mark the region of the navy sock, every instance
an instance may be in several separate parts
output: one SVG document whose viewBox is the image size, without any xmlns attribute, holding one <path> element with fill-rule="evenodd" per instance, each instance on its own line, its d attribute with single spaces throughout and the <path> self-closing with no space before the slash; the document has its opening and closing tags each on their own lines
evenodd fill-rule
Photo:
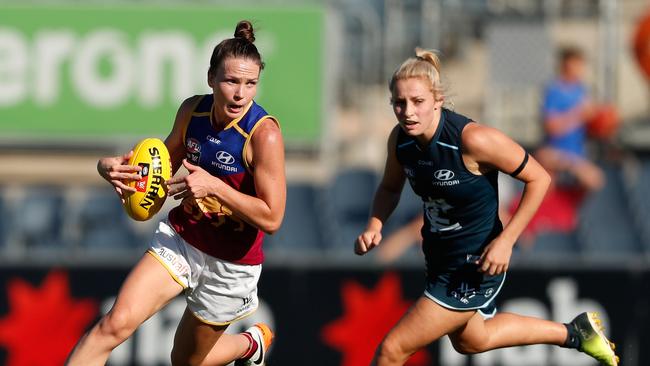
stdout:
<svg viewBox="0 0 650 366">
<path fill-rule="evenodd" d="M 579 349 L 579 348 L 581 344 L 580 339 L 574 326 L 570 323 L 566 323 L 564 324 L 567 329 L 568 334 L 564 344 L 564 345 L 561 346 L 567 348 Z"/>
</svg>

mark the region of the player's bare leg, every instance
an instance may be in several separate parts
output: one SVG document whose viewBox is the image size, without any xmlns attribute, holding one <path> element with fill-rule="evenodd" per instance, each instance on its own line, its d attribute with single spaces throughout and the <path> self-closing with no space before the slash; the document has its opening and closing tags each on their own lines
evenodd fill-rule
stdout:
<svg viewBox="0 0 650 366">
<path fill-rule="evenodd" d="M 445 308 L 425 297 L 420 297 L 398 323 L 387 335 L 378 348 L 372 365 L 383 366 L 403 365 L 410 356 L 422 348 L 443 336 L 456 330 L 468 322 L 473 315 L 472 312 L 453 311 Z"/>
<path fill-rule="evenodd" d="M 192 365 L 224 365 L 243 356 L 249 348 L 250 342 L 246 337 L 240 334 L 234 335 L 223 334 L 229 325 L 209 325 L 197 319 L 187 308 L 176 331 L 174 341 L 174 345 L 171 356 L 173 365 L 187 364 Z"/>
<path fill-rule="evenodd" d="M 535 156 L 545 169 L 553 172 L 566 171 L 573 175 L 581 185 L 589 191 L 596 191 L 602 188 L 604 184 L 604 175 L 601 169 L 593 163 L 585 159 L 578 157 L 567 157 L 567 155 L 553 148 L 545 147 L 539 149 L 535 154 Z"/>
<path fill-rule="evenodd" d="M 112 308 L 89 332 L 84 335 L 75 347 L 66 364 L 70 366 L 78 365 L 83 366 L 103 365 L 107 362 L 110 352 L 129 337 L 139 325 L 159 310 L 183 290 L 182 286 L 175 282 L 164 267 L 151 254 L 145 254 L 135 266 L 123 284 Z"/>
<path fill-rule="evenodd" d="M 564 345 L 567 338 L 567 330 L 564 324 L 536 318 L 507 313 L 498 313 L 494 318 L 486 320 L 479 314 L 475 313 L 466 325 L 449 335 L 453 345 L 458 352 L 466 354 L 478 353 L 493 349 L 514 346 L 537 344 L 543 344 Z"/>
<path fill-rule="evenodd" d="M 228 325 L 210 325 L 201 321 L 186 309 L 175 335 L 174 344 L 171 357 L 173 365 L 200 365 L 205 366 L 224 365 L 236 360 L 242 360 L 243 364 L 263 365 L 265 352 L 272 340 L 272 334 L 266 325 L 258 324 L 248 329 L 245 333 L 234 334 L 225 334 Z M 269 339 L 258 337 L 250 329 L 262 329 L 268 332 Z"/>
<path fill-rule="evenodd" d="M 594 313 L 582 313 L 570 323 L 566 324 L 536 318 L 507 313 L 499 313 L 492 319 L 484 320 L 480 314 L 476 313 L 468 323 L 450 335 L 453 346 L 459 352 L 465 354 L 479 353 L 494 349 L 515 346 L 538 344 L 548 344 L 577 349 L 596 359 L 605 365 L 616 366 L 619 361 L 614 352 L 614 345 L 604 336 L 598 319 Z"/>
</svg>

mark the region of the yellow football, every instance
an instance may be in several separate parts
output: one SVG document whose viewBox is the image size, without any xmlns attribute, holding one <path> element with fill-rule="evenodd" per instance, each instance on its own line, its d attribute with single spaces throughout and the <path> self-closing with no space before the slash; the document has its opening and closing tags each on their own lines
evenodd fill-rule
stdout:
<svg viewBox="0 0 650 366">
<path fill-rule="evenodd" d="M 160 210 L 164 203 L 167 195 L 164 183 L 171 178 L 171 163 L 169 153 L 163 141 L 156 138 L 146 138 L 134 146 L 133 150 L 133 154 L 128 163 L 130 165 L 141 166 L 141 180 L 129 182 L 129 186 L 134 187 L 137 191 L 133 193 L 126 193 L 125 198 L 124 207 L 128 215 L 132 218 L 138 221 L 144 221 L 150 219 Z"/>
</svg>

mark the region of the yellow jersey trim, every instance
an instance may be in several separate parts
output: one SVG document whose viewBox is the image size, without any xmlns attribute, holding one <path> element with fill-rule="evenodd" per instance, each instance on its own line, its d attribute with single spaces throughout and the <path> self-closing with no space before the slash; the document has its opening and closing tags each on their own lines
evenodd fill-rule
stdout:
<svg viewBox="0 0 650 366">
<path fill-rule="evenodd" d="M 280 129 L 280 124 L 276 118 L 270 115 L 265 115 L 257 121 L 253 127 L 250 132 L 246 137 L 242 151 L 242 156 L 245 168 L 252 173 L 250 165 L 246 157 L 246 152 L 250 141 L 253 135 L 256 130 L 261 124 L 263 122 L 268 119 L 272 119 Z"/>
<path fill-rule="evenodd" d="M 198 320 L 203 323 L 210 325 L 218 326 L 222 326 L 229 325 L 233 323 L 243 319 L 253 314 L 258 308 L 259 307 L 255 307 L 248 312 L 230 321 L 224 322 L 213 322 L 202 318 L 195 313 L 190 309 L 190 313 Z"/>
<path fill-rule="evenodd" d="M 174 280 L 176 282 L 185 290 L 189 287 L 183 283 L 173 272 L 169 267 L 163 260 L 159 255 L 150 249 L 146 251 L 148 253 L 154 257 L 158 262 L 160 262 Z"/>
<path fill-rule="evenodd" d="M 199 106 L 202 100 L 205 96 L 206 95 L 201 95 L 195 103 L 194 107 L 192 108 L 192 112 L 189 119 L 186 121 L 184 121 L 185 126 L 183 127 L 183 131 L 182 135 L 183 139 L 182 141 L 183 147 L 185 147 L 186 139 L 187 128 L 188 128 L 193 116 L 195 116 L 195 114 L 199 114 L 202 112 L 195 112 L 197 107 Z"/>
<path fill-rule="evenodd" d="M 239 127 L 238 124 L 239 122 L 248 112 L 253 103 L 252 99 L 245 107 L 241 115 L 237 118 L 230 122 L 224 129 L 225 130 L 226 130 L 232 127 Z M 242 131 L 240 127 L 237 131 Z M 214 107 L 214 103 L 213 101 L 213 105 Z"/>
<path fill-rule="evenodd" d="M 249 135 L 249 134 L 244 131 L 238 124 L 233 125 L 233 127 L 246 139 L 248 139 Z"/>
</svg>

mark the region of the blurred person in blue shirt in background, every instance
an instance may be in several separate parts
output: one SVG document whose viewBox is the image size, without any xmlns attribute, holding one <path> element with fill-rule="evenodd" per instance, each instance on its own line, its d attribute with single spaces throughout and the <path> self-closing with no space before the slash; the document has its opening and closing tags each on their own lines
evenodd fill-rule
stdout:
<svg viewBox="0 0 650 366">
<path fill-rule="evenodd" d="M 577 228 L 579 209 L 587 195 L 602 188 L 604 184 L 604 175 L 601 169 L 588 159 L 585 147 L 590 125 L 599 115 L 601 107 L 592 101 L 584 78 L 587 64 L 583 51 L 576 47 L 570 46 L 561 49 L 558 53 L 558 75 L 546 85 L 542 103 L 542 114 L 545 139 L 541 147 L 535 153 L 536 158 L 552 177 L 552 183 L 542 203 L 519 240 L 522 247 L 532 247 L 539 233 L 550 232 L 570 234 Z M 514 200 L 511 212 L 517 205 L 519 200 Z"/>
<path fill-rule="evenodd" d="M 584 81 L 586 62 L 583 50 L 573 46 L 568 46 L 560 50 L 558 56 L 558 76 L 545 87 L 542 110 L 544 128 L 546 135 L 543 147 L 539 149 L 536 155 L 541 164 L 558 180 L 563 182 L 567 177 L 587 191 L 594 191 L 600 189 L 604 182 L 602 170 L 586 158 L 585 146 L 587 131 L 587 123 L 597 114 L 597 108 L 591 99 Z"/>
</svg>

